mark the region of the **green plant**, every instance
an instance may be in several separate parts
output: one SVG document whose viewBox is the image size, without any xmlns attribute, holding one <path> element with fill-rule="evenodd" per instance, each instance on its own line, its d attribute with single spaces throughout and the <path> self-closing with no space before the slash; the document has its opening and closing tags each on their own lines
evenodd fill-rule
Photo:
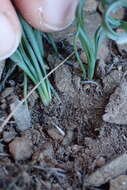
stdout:
<svg viewBox="0 0 127 190">
<path fill-rule="evenodd" d="M 9 58 L 14 62 L 23 70 L 25 74 L 24 81 L 24 89 L 25 89 L 24 93 L 26 96 L 27 86 L 26 88 L 27 83 L 26 76 L 27 76 L 32 80 L 35 85 L 42 81 L 38 88 L 38 92 L 43 103 L 43 104 L 47 106 L 51 102 L 52 96 L 52 90 L 54 93 L 54 90 L 51 84 L 48 79 L 47 79 L 43 81 L 42 80 L 47 74 L 48 67 L 47 66 L 44 61 L 44 50 L 42 38 L 42 33 L 34 29 L 20 16 L 20 18 L 19 16 L 22 25 L 23 33 L 21 42 L 17 51 Z"/>
<path fill-rule="evenodd" d="M 114 18 L 110 16 L 112 14 L 110 13 L 115 13 L 119 8 L 123 7 L 127 7 L 127 1 L 125 0 L 118 0 L 116 1 L 112 3 L 111 3 L 105 11 L 103 15 L 103 22 L 102 24 L 105 32 L 108 38 L 109 38 L 117 42 L 118 44 L 127 43 L 127 22 L 119 19 Z M 125 32 L 119 33 L 117 31 L 117 29 L 123 29 L 121 30 Z"/>
<path fill-rule="evenodd" d="M 79 6 L 78 6 L 76 14 L 76 22 L 77 30 L 74 42 L 74 47 L 76 56 L 79 63 L 83 72 L 83 79 L 87 79 L 85 78 L 88 77 L 88 79 L 92 80 L 94 75 L 95 66 L 98 50 L 102 41 L 103 37 L 104 39 L 105 34 L 103 30 L 102 26 L 99 26 L 95 34 L 93 39 L 91 41 L 91 39 L 86 30 L 85 22 L 84 21 L 85 15 L 83 13 L 83 8 L 86 0 L 80 0 Z M 88 73 L 86 72 L 86 68 L 84 64 L 83 64 L 77 49 L 77 43 L 78 39 L 79 39 L 83 49 L 87 58 L 88 66 Z"/>
<path fill-rule="evenodd" d="M 83 8 L 85 4 L 86 0 L 80 0 L 79 6 L 77 7 L 76 18 L 76 23 L 77 31 L 75 36 L 74 43 L 75 54 L 80 65 L 83 73 L 83 79 L 89 78 L 87 79 L 92 80 L 94 75 L 97 56 L 98 51 L 101 46 L 102 40 L 106 37 L 110 38 L 110 39 L 114 40 L 118 43 L 123 43 L 127 42 L 127 22 L 117 19 L 113 18 L 110 16 L 111 12 L 114 12 L 121 7 L 127 7 L 127 1 L 125 0 L 116 1 L 114 0 L 102 0 L 102 5 L 104 9 L 103 18 L 102 24 L 100 25 L 95 33 L 93 40 L 88 34 L 86 30 L 85 19 Z M 77 44 L 78 40 L 80 41 L 82 48 L 86 56 L 88 64 L 88 67 L 86 67 L 83 63 L 81 59 L 78 51 Z M 123 34 L 118 34 L 115 30 L 118 28 L 120 28 L 125 30 L 125 33 Z"/>
</svg>

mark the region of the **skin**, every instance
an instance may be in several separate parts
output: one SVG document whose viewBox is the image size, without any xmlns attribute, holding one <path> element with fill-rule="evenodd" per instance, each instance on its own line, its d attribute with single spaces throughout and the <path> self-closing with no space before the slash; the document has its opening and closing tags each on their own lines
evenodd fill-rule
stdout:
<svg viewBox="0 0 127 190">
<path fill-rule="evenodd" d="M 0 0 L 0 61 L 5 59 L 7 58 L 15 52 L 20 42 L 21 38 L 21 26 L 16 13 L 15 8 L 17 8 L 25 19 L 26 19 L 28 23 L 32 25 L 35 28 L 40 30 L 44 32 L 50 32 L 59 31 L 64 29 L 70 25 L 73 22 L 75 15 L 76 8 L 78 4 L 79 0 L 11 0 Z"/>
</svg>

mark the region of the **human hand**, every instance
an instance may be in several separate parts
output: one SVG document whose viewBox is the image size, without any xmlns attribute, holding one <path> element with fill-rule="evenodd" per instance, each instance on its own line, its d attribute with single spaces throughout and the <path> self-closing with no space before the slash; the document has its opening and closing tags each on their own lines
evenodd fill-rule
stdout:
<svg viewBox="0 0 127 190">
<path fill-rule="evenodd" d="M 0 0 L 0 61 L 5 59 L 7 58 L 14 53 L 18 46 L 20 42 L 21 38 L 21 26 L 15 11 L 14 6 L 18 8 L 22 15 L 27 21 L 29 23 L 35 28 L 40 30 L 44 32 L 48 32 L 59 31 L 64 29 L 71 24 L 74 19 L 75 15 L 75 11 L 79 0 L 11 0 Z"/>
</svg>

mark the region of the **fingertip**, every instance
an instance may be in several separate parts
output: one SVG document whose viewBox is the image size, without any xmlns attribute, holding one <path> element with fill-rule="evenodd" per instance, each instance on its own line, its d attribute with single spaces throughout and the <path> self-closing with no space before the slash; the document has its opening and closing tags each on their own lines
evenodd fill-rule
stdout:
<svg viewBox="0 0 127 190">
<path fill-rule="evenodd" d="M 0 34 L 0 61 L 5 59 L 12 55 L 16 50 L 20 42 L 21 36 L 21 29 L 20 24 L 19 22 L 15 11 L 9 0 L 3 0 L 5 1 L 0 0 Z"/>
<path fill-rule="evenodd" d="M 21 32 L 20 34 L 16 32 L 15 31 L 12 25 L 9 20 L 6 16 L 7 15 L 1 14 L 0 15 L 0 61 L 5 59 L 7 58 L 14 53 L 18 46 L 20 41 L 21 36 Z"/>
<path fill-rule="evenodd" d="M 21 12 L 25 19 L 35 28 L 45 32 L 59 31 L 64 29 L 70 25 L 73 21 L 75 16 L 75 11 L 78 4 L 79 0 L 67 0 L 69 1 L 61 0 L 26 0 L 14 0 L 14 2 L 18 8 Z"/>
</svg>

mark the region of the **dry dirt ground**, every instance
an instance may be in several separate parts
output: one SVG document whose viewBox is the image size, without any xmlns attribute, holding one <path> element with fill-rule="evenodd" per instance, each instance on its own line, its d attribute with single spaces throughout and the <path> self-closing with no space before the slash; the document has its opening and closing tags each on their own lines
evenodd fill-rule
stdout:
<svg viewBox="0 0 127 190">
<path fill-rule="evenodd" d="M 15 120 L 11 119 L 2 132 L 0 140 L 0 190 L 65 190 L 127 190 L 127 157 L 126 153 L 127 149 L 127 49 L 126 45 L 122 46 L 118 46 L 110 40 L 104 43 L 99 53 L 97 66 L 94 79 L 94 82 L 83 83 L 81 79 L 82 73 L 74 56 L 65 64 L 54 73 L 51 78 L 52 82 L 56 89 L 60 97 L 61 102 L 54 98 L 50 106 L 44 107 L 39 100 L 36 92 L 29 99 L 29 107 L 32 120 L 32 127 L 27 130 L 22 132 L 17 129 L 17 124 Z M 0 124 L 4 120 L 10 112 L 10 105 L 14 95 L 22 100 L 23 92 L 22 74 L 16 67 L 3 86 L 3 84 L 6 74 L 7 68 L 5 68 L 1 81 L 0 114 Z M 66 31 L 55 35 L 56 42 L 63 58 L 59 58 L 51 54 L 51 52 L 47 52 L 47 60 L 52 69 L 65 57 L 73 51 L 72 42 L 74 28 L 73 26 Z M 96 20 L 99 24 L 99 19 L 93 19 L 97 15 L 96 11 L 97 2 L 90 0 L 91 4 L 87 5 L 89 9 L 87 23 L 92 22 L 89 30 L 92 34 L 95 29 L 93 26 Z M 80 52 L 85 64 L 85 58 Z M 30 84 L 30 90 L 32 85 Z"/>
</svg>

